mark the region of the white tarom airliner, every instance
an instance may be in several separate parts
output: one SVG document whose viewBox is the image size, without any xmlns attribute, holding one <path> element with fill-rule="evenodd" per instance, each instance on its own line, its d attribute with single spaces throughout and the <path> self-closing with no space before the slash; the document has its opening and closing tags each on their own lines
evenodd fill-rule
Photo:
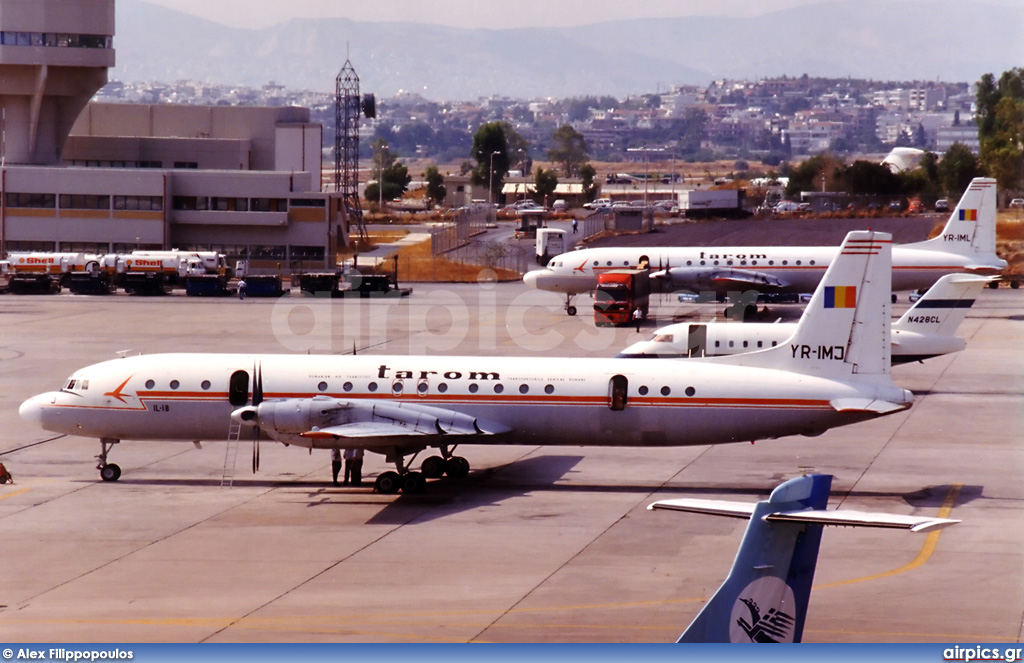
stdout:
<svg viewBox="0 0 1024 663">
<path fill-rule="evenodd" d="M 545 268 L 528 272 L 523 279 L 529 287 L 566 294 L 566 311 L 572 316 L 577 312 L 571 301 L 577 295 L 595 289 L 599 273 L 614 269 L 650 267 L 650 277 L 673 288 L 722 294 L 751 290 L 762 292 L 812 292 L 838 251 L 837 247 L 772 246 L 768 247 L 609 247 L 585 249 L 563 253 L 551 259 Z M 1003 271 L 1008 264 L 995 254 L 996 220 L 996 183 L 994 179 L 974 178 L 939 236 L 925 241 L 893 246 L 892 289 L 896 291 L 928 288 L 943 275 L 954 273 L 990 275 Z"/>
<path fill-rule="evenodd" d="M 266 438 L 307 448 L 361 448 L 386 455 L 398 470 L 383 472 L 375 482 L 379 492 L 422 492 L 426 477 L 466 475 L 469 462 L 451 453 L 459 444 L 509 444 L 628 447 L 700 445 L 819 434 L 825 430 L 904 410 L 912 405 L 913 395 L 890 381 L 890 297 L 891 235 L 865 230 L 850 233 L 792 336 L 784 345 L 748 355 L 681 361 L 533 357 L 339 356 L 224 354 L 154 354 L 115 359 L 76 370 L 59 391 L 38 395 L 21 404 L 20 415 L 50 431 L 100 439 L 99 467 L 103 480 L 117 480 L 121 469 L 107 461 L 111 446 L 123 440 L 210 440 Z M 423 461 L 420 471 L 410 471 L 404 457 L 430 448 L 441 451 Z"/>
<path fill-rule="evenodd" d="M 950 274 L 942 277 L 892 325 L 892 345 L 891 360 L 894 365 L 926 359 L 960 351 L 966 346 L 966 341 L 955 334 L 982 289 L 993 278 L 962 274 Z M 651 338 L 632 344 L 616 356 L 620 358 L 689 358 L 740 354 L 783 344 L 793 334 L 798 323 L 681 322 L 658 328 Z"/>
</svg>

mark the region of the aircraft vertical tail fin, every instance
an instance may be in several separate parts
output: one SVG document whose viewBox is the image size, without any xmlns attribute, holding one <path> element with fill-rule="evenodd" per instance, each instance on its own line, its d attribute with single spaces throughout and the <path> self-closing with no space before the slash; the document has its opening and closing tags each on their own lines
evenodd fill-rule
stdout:
<svg viewBox="0 0 1024 663">
<path fill-rule="evenodd" d="M 892 236 L 887 233 L 868 231 L 853 231 L 848 234 L 835 258 L 828 268 L 805 310 L 792 337 L 787 342 L 768 350 L 705 360 L 721 363 L 766 367 L 839 378 L 855 375 L 887 376 L 890 372 L 891 292 Z"/>
<path fill-rule="evenodd" d="M 894 331 L 914 332 L 936 336 L 954 336 L 983 287 L 993 279 L 986 277 L 964 274 L 949 274 L 938 280 L 893 326 Z"/>
<path fill-rule="evenodd" d="M 987 272 L 1001 271 L 1007 267 L 1006 262 L 996 256 L 996 180 L 989 178 L 974 178 L 951 214 L 942 232 L 934 238 L 922 242 L 900 245 L 904 248 L 946 252 L 969 257 L 973 261 L 968 263 L 967 268 Z"/>
<path fill-rule="evenodd" d="M 832 479 L 831 475 L 811 475 L 792 479 L 778 486 L 767 500 L 753 505 L 715 500 L 687 499 L 658 501 L 650 505 L 648 509 L 663 509 L 749 518 L 749 522 L 728 577 L 680 637 L 678 642 L 801 642 L 823 527 L 829 525 L 897 528 L 926 533 L 960 521 L 946 519 L 826 509 Z"/>
</svg>

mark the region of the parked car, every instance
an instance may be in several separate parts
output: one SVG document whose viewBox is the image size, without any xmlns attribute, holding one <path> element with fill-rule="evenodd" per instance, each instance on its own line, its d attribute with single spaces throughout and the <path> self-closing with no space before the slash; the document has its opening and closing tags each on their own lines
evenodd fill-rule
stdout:
<svg viewBox="0 0 1024 663">
<path fill-rule="evenodd" d="M 935 201 L 934 206 L 935 211 L 941 212 L 945 211 L 949 211 L 949 200 L 945 198 L 941 198 Z"/>
<path fill-rule="evenodd" d="M 1009 208 L 1024 208 L 1024 198 L 1013 198 L 1009 204 Z"/>
<path fill-rule="evenodd" d="M 911 214 L 919 214 L 923 212 L 923 206 L 920 200 L 915 199 L 910 201 L 908 212 Z"/>
<path fill-rule="evenodd" d="M 565 212 L 568 208 L 568 204 L 566 200 L 562 199 L 556 199 L 552 204 L 552 210 L 558 212 Z"/>
<path fill-rule="evenodd" d="M 602 209 L 608 208 L 612 206 L 612 201 L 608 198 L 601 198 L 588 203 L 584 204 L 584 208 L 593 210 Z"/>
</svg>

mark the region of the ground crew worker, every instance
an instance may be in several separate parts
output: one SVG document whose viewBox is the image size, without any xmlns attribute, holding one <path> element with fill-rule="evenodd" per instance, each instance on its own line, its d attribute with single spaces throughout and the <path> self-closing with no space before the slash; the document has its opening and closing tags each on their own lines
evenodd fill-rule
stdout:
<svg viewBox="0 0 1024 663">
<path fill-rule="evenodd" d="M 340 450 L 337 448 L 332 448 L 331 453 L 333 483 L 336 487 L 338 484 L 338 478 L 342 465 L 342 459 Z"/>
<path fill-rule="evenodd" d="M 362 448 L 350 448 L 345 450 L 344 454 L 345 462 L 345 471 L 344 482 L 347 486 L 351 480 L 352 485 L 357 486 L 361 486 L 361 470 L 364 452 Z"/>
</svg>

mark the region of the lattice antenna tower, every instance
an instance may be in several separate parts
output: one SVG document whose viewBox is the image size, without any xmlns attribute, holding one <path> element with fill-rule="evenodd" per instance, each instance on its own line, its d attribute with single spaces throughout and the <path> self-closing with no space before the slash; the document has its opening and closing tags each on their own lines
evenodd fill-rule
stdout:
<svg viewBox="0 0 1024 663">
<path fill-rule="evenodd" d="M 362 239 L 366 239 L 366 231 L 358 191 L 359 127 L 361 113 L 365 113 L 367 117 L 375 117 L 375 101 L 372 94 L 364 100 L 360 99 L 359 78 L 348 58 L 345 63 L 336 79 L 335 118 L 336 129 L 335 152 L 335 189 L 342 194 L 350 225 L 354 222 Z"/>
</svg>

